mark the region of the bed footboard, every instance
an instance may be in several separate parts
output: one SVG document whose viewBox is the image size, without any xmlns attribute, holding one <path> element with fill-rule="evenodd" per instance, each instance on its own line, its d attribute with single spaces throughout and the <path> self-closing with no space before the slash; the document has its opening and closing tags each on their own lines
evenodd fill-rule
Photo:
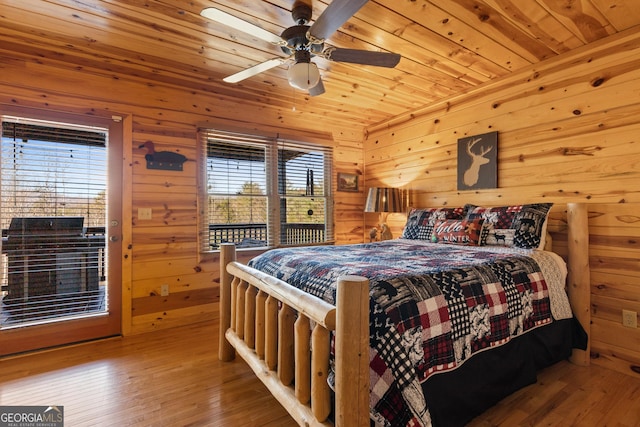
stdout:
<svg viewBox="0 0 640 427">
<path fill-rule="evenodd" d="M 369 426 L 369 355 L 368 351 L 369 333 L 369 283 L 366 278 L 355 276 L 341 277 L 338 282 L 335 306 L 259 271 L 236 262 L 234 244 L 222 244 L 220 259 L 221 266 L 219 360 L 230 361 L 237 354 L 244 359 L 270 391 L 301 426 L 332 425 L 329 419 L 333 408 L 336 426 Z M 335 331 L 335 398 L 333 402 L 327 379 L 330 367 L 331 331 Z"/>
</svg>

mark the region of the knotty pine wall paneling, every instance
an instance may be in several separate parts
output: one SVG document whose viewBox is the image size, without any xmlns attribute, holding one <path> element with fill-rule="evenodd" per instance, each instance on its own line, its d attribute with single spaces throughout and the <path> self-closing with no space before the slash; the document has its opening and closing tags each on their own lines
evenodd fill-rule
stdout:
<svg viewBox="0 0 640 427">
<path fill-rule="evenodd" d="M 132 334 L 207 320 L 217 316 L 219 276 L 217 256 L 201 257 L 198 250 L 197 164 L 199 157 L 197 146 L 197 125 L 207 123 L 213 126 L 241 128 L 249 132 L 254 129 L 304 139 L 309 135 L 327 135 L 334 147 L 334 188 L 336 171 L 363 174 L 363 129 L 355 126 L 305 119 L 303 102 L 297 98 L 297 111 L 284 114 L 282 107 L 253 103 L 239 105 L 234 99 L 208 91 L 205 84 L 194 90 L 192 81 L 153 82 L 137 77 L 110 71 L 109 67 L 97 68 L 75 66 L 43 50 L 41 56 L 5 49 L 0 46 L 2 61 L 2 78 L 0 82 L 0 104 L 87 114 L 116 112 L 120 114 L 129 114 L 132 119 L 132 135 L 125 135 L 132 143 L 130 152 L 124 154 L 126 173 L 133 178 L 124 185 L 123 207 L 130 212 L 131 224 L 123 229 L 130 230 L 123 238 L 127 256 L 131 254 L 123 270 L 127 277 L 123 277 L 123 333 Z M 335 234 L 337 244 L 362 242 L 363 197 L 361 193 L 337 193 L 335 199 Z M 138 147 L 148 141 L 154 142 L 156 150 L 179 152 L 188 158 L 182 172 L 149 170 L 144 157 L 147 151 Z M 152 209 L 152 218 L 148 220 L 138 218 L 138 208 Z M 159 296 L 162 284 L 169 285 L 169 296 Z M 251 252 L 240 256 L 248 259 Z"/>
<path fill-rule="evenodd" d="M 413 206 L 460 206 L 470 202 L 487 206 L 533 202 L 553 202 L 553 223 L 561 228 L 565 205 L 569 202 L 589 203 L 590 255 L 592 290 L 592 356 L 594 362 L 633 375 L 640 375 L 640 329 L 622 327 L 622 308 L 640 313 L 640 271 L 638 242 L 640 238 L 640 30 L 622 33 L 493 82 L 448 101 L 434 104 L 366 130 L 364 147 L 365 187 L 380 185 L 401 187 L 409 191 Z M 457 191 L 457 139 L 492 131 L 499 131 L 498 188 L 470 191 Z M 401 233 L 404 215 L 390 215 L 395 235 Z M 377 217 L 365 215 L 365 231 L 374 225 Z M 553 242 L 561 249 L 566 243 L 559 232 Z"/>
</svg>

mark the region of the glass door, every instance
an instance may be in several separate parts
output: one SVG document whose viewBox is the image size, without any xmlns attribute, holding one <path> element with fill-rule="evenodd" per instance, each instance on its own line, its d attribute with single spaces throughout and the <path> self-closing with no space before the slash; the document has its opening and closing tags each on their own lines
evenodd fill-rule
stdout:
<svg viewBox="0 0 640 427">
<path fill-rule="evenodd" d="M 121 151 L 122 130 L 117 121 L 61 116 L 56 121 L 38 116 L 3 114 L 1 122 L 0 165 L 0 226 L 2 233 L 0 268 L 0 356 L 111 335 L 120 334 L 120 287 L 111 285 L 119 280 L 111 274 L 118 271 L 120 244 L 120 207 L 121 167 L 118 163 Z M 114 171 L 119 178 L 113 181 Z"/>
</svg>

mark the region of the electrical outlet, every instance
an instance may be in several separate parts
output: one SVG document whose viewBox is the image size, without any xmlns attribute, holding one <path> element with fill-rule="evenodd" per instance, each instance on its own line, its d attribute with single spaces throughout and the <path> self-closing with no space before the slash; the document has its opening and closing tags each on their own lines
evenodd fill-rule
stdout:
<svg viewBox="0 0 640 427">
<path fill-rule="evenodd" d="M 622 312 L 622 322 L 623 326 L 633 328 L 637 328 L 637 312 L 623 309 Z"/>
<path fill-rule="evenodd" d="M 167 284 L 162 284 L 161 287 L 161 296 L 168 296 L 169 294 L 169 285 Z"/>
</svg>

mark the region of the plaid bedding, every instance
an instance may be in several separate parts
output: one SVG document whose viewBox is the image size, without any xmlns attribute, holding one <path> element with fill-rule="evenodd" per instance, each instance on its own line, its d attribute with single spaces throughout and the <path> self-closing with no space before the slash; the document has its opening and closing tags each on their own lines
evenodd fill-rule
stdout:
<svg viewBox="0 0 640 427">
<path fill-rule="evenodd" d="M 539 260 L 543 251 L 492 249 L 442 244 L 433 244 L 401 239 L 357 245 L 306 247 L 272 250 L 255 258 L 248 264 L 335 305 L 335 286 L 340 275 L 352 274 L 370 278 L 370 402 L 372 418 L 377 425 L 418 426 L 431 424 L 428 407 L 421 385 L 432 375 L 457 368 L 476 353 L 507 343 L 511 339 L 532 329 L 552 322 L 548 284 L 537 261 L 528 255 L 535 254 Z"/>
</svg>

